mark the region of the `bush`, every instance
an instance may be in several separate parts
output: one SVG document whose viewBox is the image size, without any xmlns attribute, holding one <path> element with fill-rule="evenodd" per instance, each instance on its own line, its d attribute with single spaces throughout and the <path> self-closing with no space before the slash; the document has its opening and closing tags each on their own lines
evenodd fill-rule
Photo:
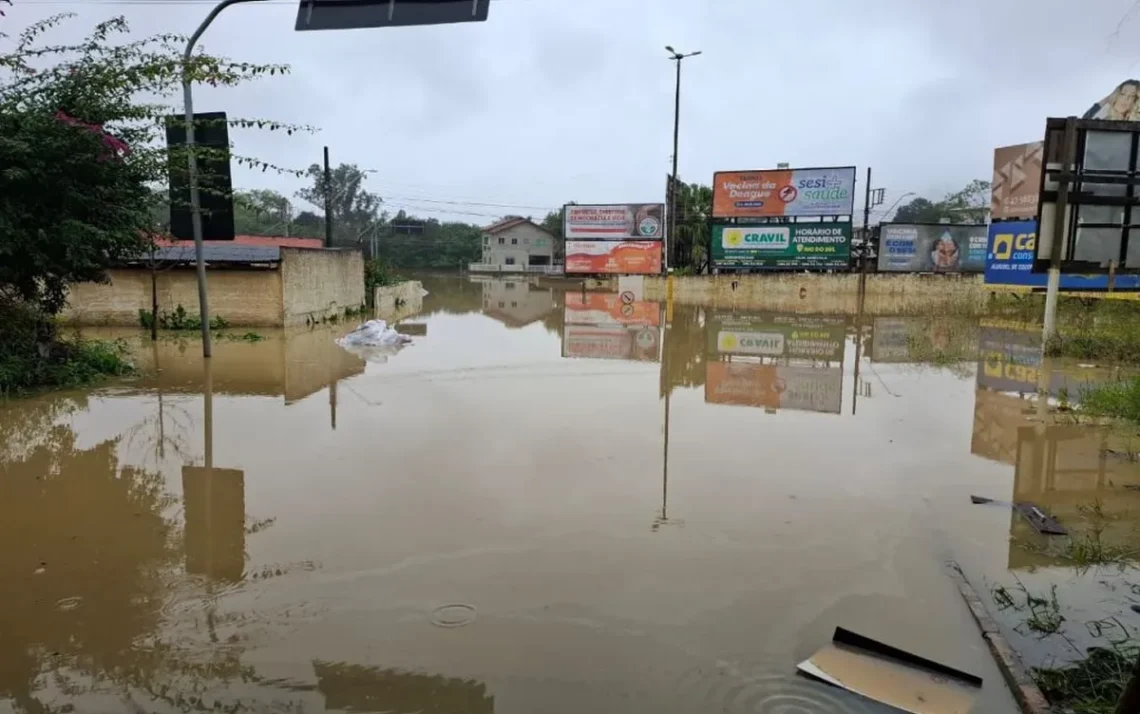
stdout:
<svg viewBox="0 0 1140 714">
<path fill-rule="evenodd" d="M 133 369 L 126 358 L 126 348 L 122 342 L 89 341 L 78 338 L 67 340 L 60 338 L 53 320 L 37 308 L 19 301 L 0 301 L 0 395 L 8 396 L 22 394 L 35 389 L 81 386 L 106 376 L 127 374 Z"/>
<path fill-rule="evenodd" d="M 375 258 L 364 263 L 364 278 L 366 290 L 366 294 L 370 296 L 376 287 L 383 287 L 393 285 L 401 281 L 400 277 L 396 275 L 394 270 L 391 265 L 379 258 Z"/>
<path fill-rule="evenodd" d="M 1085 389 L 1081 395 L 1081 410 L 1087 414 L 1122 419 L 1140 424 L 1140 377 L 1134 377 L 1125 381 L 1094 386 Z"/>
</svg>

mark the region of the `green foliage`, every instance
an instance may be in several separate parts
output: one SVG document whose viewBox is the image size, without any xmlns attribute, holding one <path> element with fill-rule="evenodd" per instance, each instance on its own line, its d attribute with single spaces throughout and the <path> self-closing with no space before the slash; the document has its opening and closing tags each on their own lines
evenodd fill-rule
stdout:
<svg viewBox="0 0 1140 714">
<path fill-rule="evenodd" d="M 936 223 L 946 220 L 956 223 L 976 223 L 985 222 L 990 207 L 991 183 L 983 180 L 973 180 L 962 189 L 948 194 L 943 200 L 935 202 L 919 197 L 900 207 L 892 219 L 894 222 L 915 223 Z"/>
<path fill-rule="evenodd" d="M 178 304 L 173 312 L 162 311 L 158 316 L 158 327 L 165 330 L 178 331 L 199 330 L 202 325 L 200 316 L 187 312 L 183 305 Z M 152 327 L 154 320 L 152 312 L 144 309 L 139 309 L 138 313 L 141 326 L 148 329 Z M 221 330 L 229 327 L 230 323 L 218 314 L 210 319 L 210 329 L 215 330 Z"/>
<path fill-rule="evenodd" d="M 1133 377 L 1126 380 L 1112 383 L 1091 386 L 1084 389 L 1081 394 L 1081 412 L 1095 416 L 1102 416 L 1125 420 L 1140 425 L 1140 377 Z"/>
<path fill-rule="evenodd" d="M 109 265 L 146 251 L 148 233 L 161 224 L 163 192 L 154 190 L 166 182 L 168 169 L 187 166 L 187 150 L 166 150 L 164 116 L 178 113 L 183 72 L 193 81 L 231 87 L 253 78 L 286 72 L 283 66 L 242 63 L 198 53 L 184 64 L 180 55 L 186 38 L 171 33 L 131 40 L 128 24 L 121 16 L 101 23 L 82 41 L 72 44 L 51 44 L 45 38 L 70 15 L 57 15 L 29 26 L 17 38 L 1 37 L 11 49 L 0 55 L 0 294 L 34 303 L 51 314 L 64 306 L 68 283 L 102 280 Z M 232 125 L 292 132 L 298 128 L 262 120 L 235 119 Z M 278 169 L 253 159 L 236 156 L 238 164 Z M 204 159 L 214 149 L 201 146 L 195 149 Z"/>
<path fill-rule="evenodd" d="M 88 384 L 104 376 L 126 374 L 133 369 L 126 357 L 126 349 L 124 343 L 82 340 L 78 338 L 67 340 L 59 339 L 54 321 L 37 306 L 17 301 L 0 300 L 0 395 L 10 396 L 45 387 L 68 387 Z"/>
<path fill-rule="evenodd" d="M 387 227 L 380 227 L 377 256 L 391 266 L 398 266 L 401 270 L 420 269 L 446 269 L 450 270 L 465 269 L 469 263 L 480 261 L 482 254 L 482 232 L 478 226 L 455 222 L 442 223 L 434 219 L 421 220 L 423 232 L 411 235 L 395 234 Z M 401 212 L 394 218 L 393 222 L 415 220 Z"/>
<path fill-rule="evenodd" d="M 710 237 L 710 221 L 712 214 L 712 190 L 709 186 L 697 184 L 687 184 L 679 180 L 676 185 L 675 208 L 677 214 L 675 239 L 670 241 L 670 267 L 679 268 L 690 267 L 695 272 L 702 270 L 708 262 L 708 245 Z"/>
<path fill-rule="evenodd" d="M 1045 347 L 1048 355 L 1121 363 L 1140 363 L 1140 330 L 1135 328 L 1140 320 L 1140 302 L 1129 300 L 1115 300 L 1074 297 L 1061 295 L 1058 305 L 1057 323 L 1058 333 Z M 991 297 L 987 312 L 990 316 L 1000 316 L 1033 324 L 1041 324 L 1044 314 L 1044 296 L 1037 294 L 1024 296 L 1012 294 L 1003 294 Z"/>
<path fill-rule="evenodd" d="M 313 163 L 304 174 L 312 184 L 300 190 L 295 195 L 324 213 L 326 205 L 326 195 L 332 198 L 330 202 L 333 221 L 333 231 L 332 242 L 334 246 L 357 247 L 365 235 L 379 227 L 384 217 L 380 211 L 382 200 L 378 195 L 365 190 L 363 186 L 367 173 L 354 164 L 342 164 L 330 170 L 330 180 L 326 186 L 323 167 Z M 321 236 L 324 231 L 322 221 Z"/>
<path fill-rule="evenodd" d="M 374 258 L 364 263 L 364 278 L 366 294 L 371 294 L 374 289 L 378 287 L 384 287 L 396 284 L 401 280 L 394 272 L 391 266 L 387 262 L 380 258 Z M 344 313 L 349 316 L 348 310 Z"/>
<path fill-rule="evenodd" d="M 1032 673 L 1038 686 L 1053 705 L 1078 714 L 1112 714 L 1117 711 L 1117 704 L 1132 674 L 1133 666 L 1140 654 L 1140 644 L 1128 642 L 1108 647 L 1089 648 L 1087 657 L 1078 663 L 1058 668 L 1036 668 Z"/>
</svg>

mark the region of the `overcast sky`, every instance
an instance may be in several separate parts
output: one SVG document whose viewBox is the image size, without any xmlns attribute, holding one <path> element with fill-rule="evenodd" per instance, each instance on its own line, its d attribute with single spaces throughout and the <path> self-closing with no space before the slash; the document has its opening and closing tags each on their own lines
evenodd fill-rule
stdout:
<svg viewBox="0 0 1140 714">
<path fill-rule="evenodd" d="M 451 26 L 294 33 L 297 0 L 266 0 L 227 9 L 203 37 L 206 50 L 240 60 L 291 64 L 293 74 L 225 90 L 198 87 L 195 110 L 313 125 L 318 134 L 287 137 L 249 130 L 232 133 L 237 152 L 298 169 L 320 160 L 322 145 L 329 145 L 333 160 L 376 170 L 367 185 L 384 197 L 389 209 L 485 224 L 504 212 L 540 216 L 565 202 L 662 201 L 672 148 L 674 73 L 663 46 L 704 53 L 683 63 L 680 172 L 682 180 L 710 183 L 715 170 L 769 168 L 784 160 L 795 166 L 857 165 L 860 177 L 872 165 L 875 187 L 886 187 L 888 205 L 906 190 L 936 198 L 974 178 L 991 178 L 993 147 L 1040 139 L 1045 117 L 1081 113 L 1126 78 L 1140 75 L 1140 13 L 1133 0 L 1094 0 L 1078 6 L 1068 0 L 796 0 L 493 0 L 487 22 Z M 55 37 L 79 36 L 105 17 L 126 15 L 135 33 L 192 32 L 214 0 L 17 0 L 2 21 L 11 31 L 55 12 L 77 13 Z M 235 187 L 296 192 L 301 180 L 235 168 Z"/>
</svg>

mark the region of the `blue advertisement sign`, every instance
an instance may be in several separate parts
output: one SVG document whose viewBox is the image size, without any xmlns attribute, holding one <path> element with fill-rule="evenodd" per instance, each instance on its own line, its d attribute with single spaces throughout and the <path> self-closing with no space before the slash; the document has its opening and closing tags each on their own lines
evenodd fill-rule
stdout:
<svg viewBox="0 0 1140 714">
<path fill-rule="evenodd" d="M 988 247 L 985 264 L 985 284 L 1013 285 L 1045 288 L 1047 280 L 1047 274 L 1032 272 L 1036 243 L 1037 222 L 1033 220 L 992 223 L 989 228 Z M 1062 290 L 1106 290 L 1109 277 L 1105 274 L 1072 274 L 1062 273 L 1060 286 Z M 1130 274 L 1117 274 L 1114 289 L 1133 290 L 1140 288 L 1140 275 Z"/>
</svg>

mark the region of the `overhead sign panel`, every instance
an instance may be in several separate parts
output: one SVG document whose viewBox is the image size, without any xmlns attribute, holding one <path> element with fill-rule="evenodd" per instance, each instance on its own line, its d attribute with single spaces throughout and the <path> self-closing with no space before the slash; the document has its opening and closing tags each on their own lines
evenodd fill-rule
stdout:
<svg viewBox="0 0 1140 714">
<path fill-rule="evenodd" d="M 568 240 L 662 240 L 664 229 L 664 204 L 649 204 L 571 205 L 564 206 L 564 237 Z"/>
<path fill-rule="evenodd" d="M 399 26 L 430 25 L 486 21 L 491 0 L 300 0 L 295 30 L 299 31 L 312 30 L 337 30 Z"/>
<path fill-rule="evenodd" d="M 846 268 L 850 265 L 851 224 L 847 222 L 771 224 L 755 225 L 713 225 L 712 230 L 712 258 L 717 267 L 792 269 L 807 269 Z"/>
<path fill-rule="evenodd" d="M 830 167 L 822 168 L 718 172 L 714 175 L 713 198 L 713 216 L 717 218 L 792 217 L 852 215 L 855 180 L 855 167 Z"/>
</svg>

